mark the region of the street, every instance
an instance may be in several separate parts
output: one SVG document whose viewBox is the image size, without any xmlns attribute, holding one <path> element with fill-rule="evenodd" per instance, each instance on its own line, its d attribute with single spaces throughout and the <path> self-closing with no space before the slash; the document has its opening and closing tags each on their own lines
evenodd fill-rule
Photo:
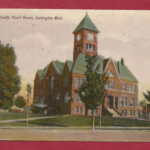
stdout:
<svg viewBox="0 0 150 150">
<path fill-rule="evenodd" d="M 15 140 L 24 141 L 22 140 L 29 141 L 109 141 L 134 142 L 150 142 L 150 130 L 96 130 L 92 131 L 91 129 L 60 129 L 36 128 L 18 128 L 20 129 L 14 128 L 1 128 L 0 131 L 0 140 Z"/>
</svg>

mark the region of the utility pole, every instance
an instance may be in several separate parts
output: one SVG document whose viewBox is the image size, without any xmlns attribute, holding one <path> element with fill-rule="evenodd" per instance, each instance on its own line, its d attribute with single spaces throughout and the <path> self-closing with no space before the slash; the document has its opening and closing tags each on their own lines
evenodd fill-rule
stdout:
<svg viewBox="0 0 150 150">
<path fill-rule="evenodd" d="M 100 108 L 100 128 L 102 125 L 102 105 Z"/>
<path fill-rule="evenodd" d="M 146 121 L 148 119 L 147 116 L 147 102 L 146 105 Z M 145 102 L 146 102 L 146 101 L 145 100 Z"/>
<path fill-rule="evenodd" d="M 28 120 L 29 108 L 29 96 L 28 96 L 27 100 L 27 104 L 26 117 L 26 126 L 28 126 Z"/>
</svg>

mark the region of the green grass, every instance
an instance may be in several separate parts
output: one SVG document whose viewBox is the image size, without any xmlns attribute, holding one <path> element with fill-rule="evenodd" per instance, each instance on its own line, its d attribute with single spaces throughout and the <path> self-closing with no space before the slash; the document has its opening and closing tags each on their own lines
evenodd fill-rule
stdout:
<svg viewBox="0 0 150 150">
<path fill-rule="evenodd" d="M 0 112 L 0 120 L 9 120 L 18 119 L 22 119 L 26 118 L 26 114 L 24 113 L 18 113 L 4 112 Z M 30 119 L 32 117 L 36 117 L 41 115 L 33 114 L 29 114 Z"/>
<path fill-rule="evenodd" d="M 29 126 L 47 126 L 64 127 L 80 127 L 89 126 L 89 128 L 92 124 L 92 119 L 91 117 L 79 116 L 67 116 L 63 117 L 55 118 L 44 119 L 29 121 Z M 102 126 L 115 126 L 132 127 L 150 127 L 150 122 L 146 121 L 137 120 L 133 119 L 115 118 L 108 117 L 106 118 L 103 117 L 102 120 Z M 3 124 L 3 126 L 25 126 L 25 122 L 17 122 L 15 123 Z M 95 117 L 95 125 L 98 126 L 99 126 L 99 117 Z M 1 123 L 0 125 L 2 126 Z"/>
</svg>

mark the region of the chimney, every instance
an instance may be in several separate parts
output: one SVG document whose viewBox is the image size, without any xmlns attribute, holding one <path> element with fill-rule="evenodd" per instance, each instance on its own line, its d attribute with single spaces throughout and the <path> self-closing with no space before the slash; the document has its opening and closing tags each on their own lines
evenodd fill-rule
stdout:
<svg viewBox="0 0 150 150">
<path fill-rule="evenodd" d="M 121 58 L 121 63 L 124 67 L 124 60 L 125 59 Z"/>
</svg>

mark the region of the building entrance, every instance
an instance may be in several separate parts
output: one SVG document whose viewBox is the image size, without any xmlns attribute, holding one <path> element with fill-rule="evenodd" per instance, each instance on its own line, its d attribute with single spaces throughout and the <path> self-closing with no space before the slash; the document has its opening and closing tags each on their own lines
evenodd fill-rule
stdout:
<svg viewBox="0 0 150 150">
<path fill-rule="evenodd" d="M 109 100 L 109 107 L 112 108 L 113 108 L 113 96 L 108 95 L 110 96 L 108 96 Z"/>
</svg>

